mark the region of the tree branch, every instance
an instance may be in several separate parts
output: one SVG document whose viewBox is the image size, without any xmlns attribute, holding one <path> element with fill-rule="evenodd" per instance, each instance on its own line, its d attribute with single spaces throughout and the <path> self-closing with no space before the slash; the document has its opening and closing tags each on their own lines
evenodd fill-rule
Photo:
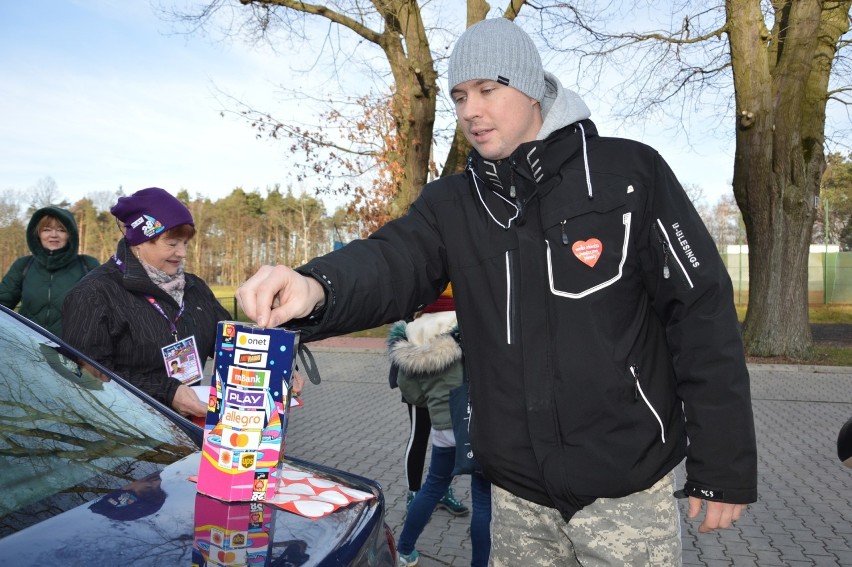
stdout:
<svg viewBox="0 0 852 567">
<path fill-rule="evenodd" d="M 377 45 L 381 46 L 382 39 L 382 35 L 378 33 L 354 19 L 346 15 L 328 8 L 327 6 L 315 4 L 310 4 L 296 0 L 239 0 L 242 5 L 260 5 L 272 10 L 277 6 L 287 8 L 307 14 L 318 15 L 332 22 L 343 26 L 351 30 L 368 41 Z"/>
</svg>

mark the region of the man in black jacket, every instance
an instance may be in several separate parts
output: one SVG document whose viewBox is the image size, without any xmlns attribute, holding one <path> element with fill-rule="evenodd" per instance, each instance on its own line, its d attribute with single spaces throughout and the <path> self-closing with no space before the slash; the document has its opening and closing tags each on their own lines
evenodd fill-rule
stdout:
<svg viewBox="0 0 852 567">
<path fill-rule="evenodd" d="M 300 329 L 305 342 L 398 320 L 433 300 L 451 279 L 470 381 L 472 446 L 487 478 L 493 483 L 492 561 L 494 565 L 549 565 L 556 556 L 566 565 L 680 564 L 679 522 L 672 471 L 685 456 L 687 479 L 680 492 L 689 497 L 689 517 L 705 512 L 699 531 L 729 527 L 757 497 L 756 448 L 748 374 L 728 276 L 710 236 L 670 168 L 655 150 L 636 141 L 599 137 L 584 101 L 544 70 L 532 40 L 512 22 L 499 18 L 475 23 L 459 38 L 449 62 L 449 86 L 460 125 L 473 148 L 465 172 L 429 183 L 406 216 L 389 223 L 369 237 L 296 268 L 264 266 L 236 292 L 244 311 L 262 326 L 289 325 Z"/>
</svg>

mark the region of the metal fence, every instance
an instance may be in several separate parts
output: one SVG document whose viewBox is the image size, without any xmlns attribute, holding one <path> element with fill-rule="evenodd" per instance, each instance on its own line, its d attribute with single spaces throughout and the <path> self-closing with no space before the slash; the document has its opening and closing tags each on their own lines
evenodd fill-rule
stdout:
<svg viewBox="0 0 852 567">
<path fill-rule="evenodd" d="M 223 297 L 217 297 L 218 301 L 222 304 L 225 309 L 229 311 L 233 320 L 240 320 L 242 313 L 238 308 L 238 303 L 236 297 L 230 296 L 225 296 Z"/>
<path fill-rule="evenodd" d="M 808 266 L 808 299 L 810 304 L 852 305 L 852 252 L 842 252 L 837 245 L 811 245 Z M 733 283 L 735 303 L 743 305 L 748 303 L 749 280 L 748 267 L 748 246 L 728 245 L 721 255 Z"/>
<path fill-rule="evenodd" d="M 852 305 L 852 252 L 841 252 L 836 245 L 823 246 L 819 245 L 812 245 L 809 257 L 808 282 L 808 296 L 810 304 Z M 740 306 L 748 303 L 749 282 L 748 263 L 748 247 L 744 245 L 729 245 L 721 255 L 733 283 L 735 302 Z M 238 305 L 235 297 L 220 297 L 219 301 L 231 314 L 234 319 L 241 317 L 242 313 L 238 311 Z"/>
</svg>

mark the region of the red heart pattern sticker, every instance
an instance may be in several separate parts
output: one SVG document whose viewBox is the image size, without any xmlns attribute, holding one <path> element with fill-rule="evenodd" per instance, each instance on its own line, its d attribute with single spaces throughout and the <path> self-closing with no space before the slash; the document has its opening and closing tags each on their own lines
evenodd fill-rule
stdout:
<svg viewBox="0 0 852 567">
<path fill-rule="evenodd" d="M 572 246 L 572 250 L 575 256 L 581 261 L 590 267 L 594 267 L 601 255 L 603 247 L 601 242 L 596 238 L 591 238 L 585 241 L 577 241 Z"/>
<path fill-rule="evenodd" d="M 280 468 L 279 483 L 275 494 L 272 498 L 264 501 L 287 511 L 311 518 L 318 518 L 329 514 L 341 507 L 348 505 L 353 502 L 362 501 L 374 498 L 372 493 L 363 492 L 327 479 L 315 477 L 311 472 L 302 470 L 289 464 L 282 464 Z"/>
</svg>

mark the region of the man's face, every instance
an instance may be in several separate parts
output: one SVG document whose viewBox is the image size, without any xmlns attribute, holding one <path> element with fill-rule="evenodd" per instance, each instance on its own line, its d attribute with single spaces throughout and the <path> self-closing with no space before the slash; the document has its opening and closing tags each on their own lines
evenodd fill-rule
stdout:
<svg viewBox="0 0 852 567">
<path fill-rule="evenodd" d="M 522 143 L 534 140 L 541 128 L 542 118 L 539 103 L 516 89 L 490 80 L 469 80 L 452 88 L 451 96 L 455 104 L 456 114 L 465 136 L 472 146 L 486 159 L 495 160 L 506 158 Z"/>
</svg>

